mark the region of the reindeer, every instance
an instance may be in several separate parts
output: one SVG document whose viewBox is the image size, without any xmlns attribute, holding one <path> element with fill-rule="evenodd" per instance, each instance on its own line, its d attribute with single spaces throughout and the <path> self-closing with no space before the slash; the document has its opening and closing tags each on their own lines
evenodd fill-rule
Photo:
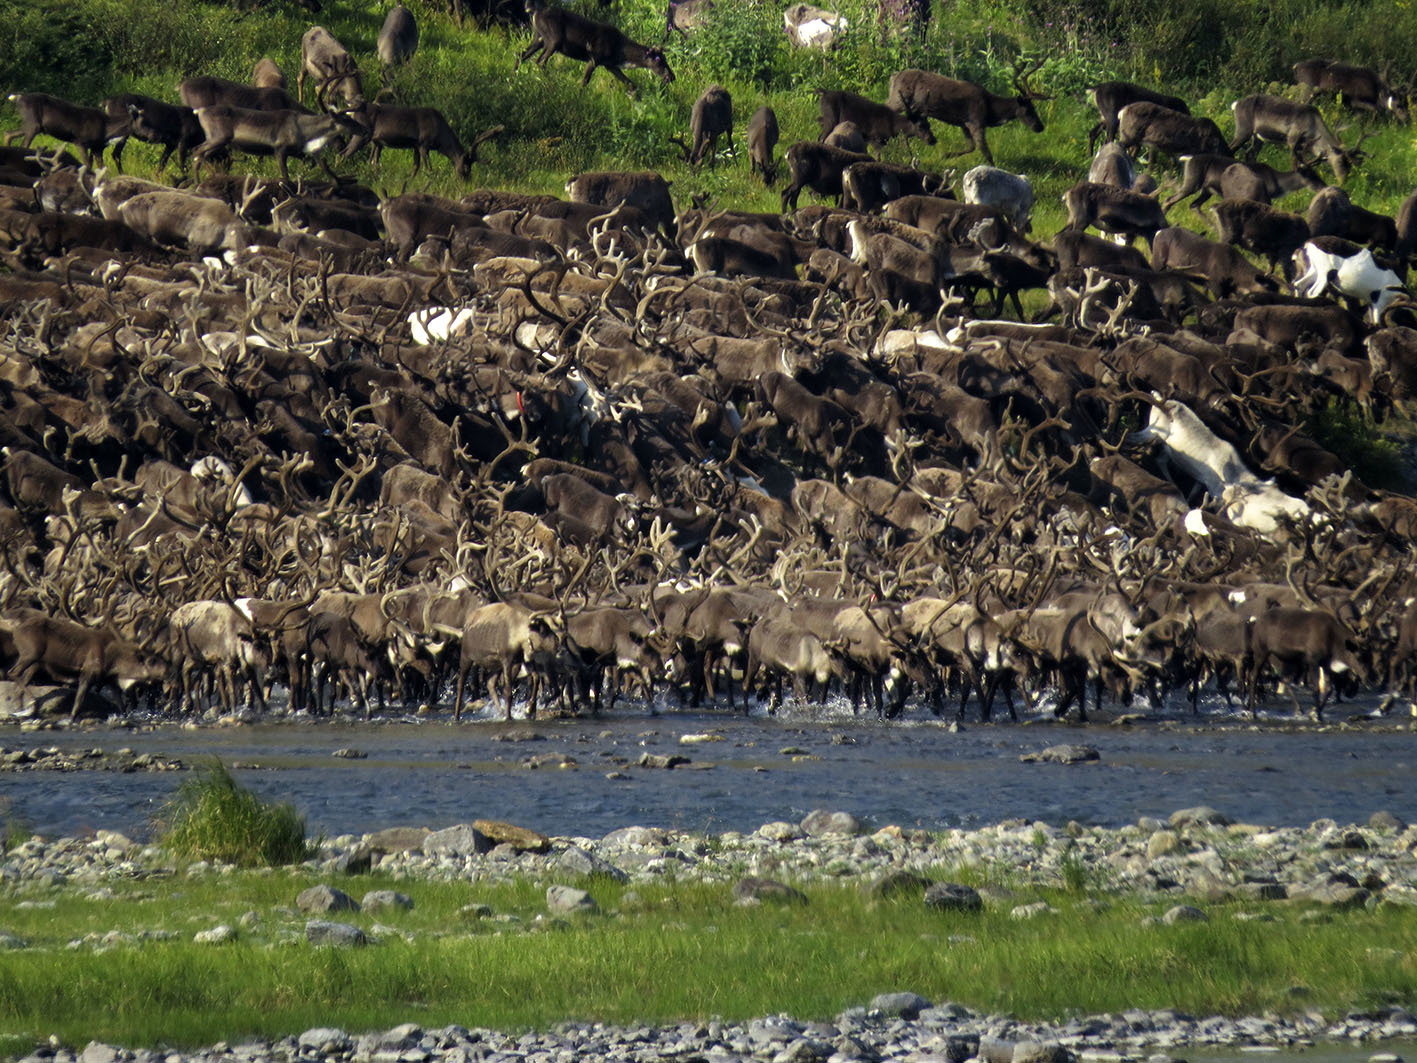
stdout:
<svg viewBox="0 0 1417 1063">
<path fill-rule="evenodd" d="M 850 121 L 857 127 L 868 144 L 882 148 L 895 136 L 916 137 L 933 146 L 935 139 L 926 120 L 903 116 L 887 106 L 851 92 L 819 90 L 819 127 L 823 141 L 841 122 Z"/>
<path fill-rule="evenodd" d="M 1168 210 L 1186 196 L 1196 195 L 1190 204 L 1191 209 L 1197 210 L 1216 192 L 1224 198 L 1242 198 L 1264 203 L 1305 187 L 1317 190 L 1327 186 L 1311 167 L 1302 165 L 1288 171 L 1279 171 L 1265 164 L 1251 161 L 1236 161 L 1230 154 L 1205 154 L 1181 156 L 1183 167 L 1182 187 L 1164 204 Z"/>
<path fill-rule="evenodd" d="M 1140 234 L 1150 245 L 1156 232 L 1168 225 L 1162 206 L 1153 197 L 1107 185 L 1079 182 L 1067 191 L 1063 198 L 1069 214 L 1066 230 L 1080 231 L 1093 224 L 1101 230 L 1125 235 L 1129 240 Z"/>
<path fill-rule="evenodd" d="M 1099 120 L 1088 132 L 1088 150 L 1090 155 L 1094 152 L 1097 136 L 1102 135 L 1105 143 L 1117 140 L 1119 115 L 1122 109 L 1133 102 L 1149 102 L 1185 115 L 1190 114 L 1187 104 L 1181 98 L 1168 95 L 1125 81 L 1106 81 L 1098 84 L 1089 91 L 1099 114 Z"/>
<path fill-rule="evenodd" d="M 1376 112 L 1389 112 L 1398 123 L 1406 124 L 1409 118 L 1406 99 L 1388 85 L 1380 74 L 1371 68 L 1355 66 L 1320 58 L 1300 60 L 1294 67 L 1294 81 L 1301 86 L 1301 101 L 1306 104 L 1318 93 L 1334 93 L 1347 107 Z"/>
<path fill-rule="evenodd" d="M 419 29 L 412 13 L 400 0 L 388 12 L 378 37 L 377 50 L 380 61 L 386 68 L 408 62 L 416 52 L 419 41 Z"/>
<path fill-rule="evenodd" d="M 5 134 L 2 142 L 7 145 L 17 138 L 22 138 L 23 147 L 29 148 L 36 136 L 42 133 L 78 146 L 83 152 L 86 166 L 94 167 L 96 155 L 100 157 L 107 145 L 122 142 L 129 134 L 130 120 L 126 110 L 119 116 L 111 116 L 103 110 L 77 105 L 44 93 L 10 94 L 8 99 L 15 104 L 22 123 L 21 128 Z"/>
<path fill-rule="evenodd" d="M 465 148 L 440 111 L 434 108 L 406 107 L 367 103 L 363 107 L 340 118 L 340 123 L 354 132 L 350 142 L 339 157 L 343 159 L 349 158 L 367 144 L 373 143 L 373 163 L 377 168 L 383 148 L 410 149 L 416 151 L 413 175 L 417 175 L 422 165 L 427 163 L 430 150 L 444 154 L 452 163 L 459 177 L 468 180 L 471 164 L 477 161 L 477 149 L 484 142 L 503 131 L 503 125 L 495 126 L 481 134 Z"/>
<path fill-rule="evenodd" d="M 735 152 L 732 139 L 733 123 L 732 101 L 729 92 L 720 85 L 714 84 L 704 91 L 694 103 L 691 114 L 691 128 L 692 146 L 688 154 L 688 161 L 696 167 L 707 155 L 711 166 L 715 165 L 718 137 L 725 134 L 728 139 L 727 151 Z"/>
<path fill-rule="evenodd" d="M 896 73 L 891 77 L 887 106 L 909 119 L 922 121 L 931 118 L 960 128 L 970 143 L 970 147 L 954 154 L 962 155 L 978 149 L 987 164 L 993 165 L 993 159 L 987 143 L 986 129 L 1015 120 L 1021 121 L 1034 132 L 1043 132 L 1044 126 L 1034 102 L 1053 98 L 1033 91 L 1026 81 L 1042 63 L 1027 71 L 1016 65 L 1014 73 L 1015 96 L 998 96 L 973 83 L 951 79 L 929 71 L 909 69 Z"/>
<path fill-rule="evenodd" d="M 1118 142 L 1128 153 L 1134 153 L 1144 144 L 1180 159 L 1183 155 L 1206 154 L 1233 154 L 1217 125 L 1209 119 L 1193 117 L 1154 103 L 1140 101 L 1126 106 L 1119 113 Z"/>
<path fill-rule="evenodd" d="M 537 63 L 544 68 L 552 56 L 558 52 L 572 59 L 588 63 L 580 84 L 585 86 L 598 66 L 603 67 L 624 84 L 632 96 L 638 91 L 623 71 L 623 67 L 643 67 L 652 71 L 666 83 L 673 82 L 674 76 L 661 49 L 636 43 L 615 27 L 586 18 L 564 9 L 549 6 L 545 0 L 526 0 L 526 8 L 531 20 L 533 35 L 531 43 L 517 59 L 514 70 L 538 52 Z"/>
<path fill-rule="evenodd" d="M 768 188 L 775 184 L 777 166 L 774 156 L 774 150 L 779 138 L 778 121 L 771 107 L 764 105 L 756 110 L 748 123 L 747 134 L 750 162 L 750 174 L 755 171 L 759 173 Z"/>
<path fill-rule="evenodd" d="M 313 26 L 301 38 L 302 63 L 297 76 L 297 98 L 303 101 L 303 87 L 308 73 L 315 83 L 317 103 L 324 106 L 331 93 L 338 91 L 347 108 L 358 108 L 364 101 L 358 69 L 350 53 L 322 26 Z"/>
<path fill-rule="evenodd" d="M 1236 135 L 1229 148 L 1232 155 L 1247 143 L 1251 146 L 1250 157 L 1254 157 L 1261 142 L 1284 143 L 1290 148 L 1294 168 L 1298 168 L 1302 162 L 1301 155 L 1311 152 L 1324 157 L 1340 183 L 1345 179 L 1353 167 L 1364 158 L 1360 146 L 1366 134 L 1350 149 L 1345 149 L 1337 137 L 1331 132 L 1317 108 L 1269 95 L 1257 94 L 1232 102 L 1236 125 Z"/>
</svg>

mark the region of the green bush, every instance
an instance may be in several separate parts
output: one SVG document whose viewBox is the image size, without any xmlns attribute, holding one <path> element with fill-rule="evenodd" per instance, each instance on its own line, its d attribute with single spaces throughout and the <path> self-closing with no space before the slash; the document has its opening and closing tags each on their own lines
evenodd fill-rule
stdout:
<svg viewBox="0 0 1417 1063">
<path fill-rule="evenodd" d="M 743 3 L 717 6 L 709 13 L 704 25 L 695 31 L 679 51 L 701 70 L 706 78 L 721 81 L 734 78 L 750 82 L 764 90 L 784 87 L 781 80 L 787 66 L 788 47 L 778 6 L 755 0 Z"/>
<path fill-rule="evenodd" d="M 305 837 L 305 821 L 290 803 L 271 804 L 239 785 L 219 760 L 184 781 L 159 815 L 156 826 L 158 841 L 178 856 L 224 862 L 244 866 L 275 866 L 304 860 L 313 852 Z"/>
</svg>

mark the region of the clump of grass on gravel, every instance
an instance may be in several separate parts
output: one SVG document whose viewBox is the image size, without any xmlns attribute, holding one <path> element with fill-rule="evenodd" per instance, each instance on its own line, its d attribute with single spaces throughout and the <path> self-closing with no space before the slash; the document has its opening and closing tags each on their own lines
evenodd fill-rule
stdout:
<svg viewBox="0 0 1417 1063">
<path fill-rule="evenodd" d="M 159 815 L 157 835 L 159 842 L 176 856 L 197 860 L 208 860 L 248 867 L 284 865 L 304 860 L 312 853 L 306 838 L 306 821 L 290 803 L 267 803 L 236 782 L 227 769 L 218 761 L 184 781 Z"/>
</svg>

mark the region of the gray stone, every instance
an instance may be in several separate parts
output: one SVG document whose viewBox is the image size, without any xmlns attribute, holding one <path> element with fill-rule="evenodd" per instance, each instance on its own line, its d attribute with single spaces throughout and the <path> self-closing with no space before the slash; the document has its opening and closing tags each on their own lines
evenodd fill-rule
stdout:
<svg viewBox="0 0 1417 1063">
<path fill-rule="evenodd" d="M 983 898 L 977 890 L 966 885 L 949 883 L 936 883 L 925 890 L 924 901 L 927 907 L 943 911 L 979 911 L 983 909 Z"/>
<path fill-rule="evenodd" d="M 663 755 L 646 752 L 637 761 L 638 766 L 657 769 L 670 769 L 691 763 L 689 758 L 676 754 Z"/>
<path fill-rule="evenodd" d="M 1169 926 L 1184 922 L 1209 922 L 1209 916 L 1202 910 L 1192 905 L 1177 905 L 1168 910 L 1162 917 L 1162 921 Z"/>
<path fill-rule="evenodd" d="M 368 874 L 372 869 L 374 854 L 373 850 L 367 846 L 361 845 L 341 855 L 334 862 L 334 869 L 344 874 L 353 875 Z"/>
<path fill-rule="evenodd" d="M 359 905 L 352 897 L 340 890 L 321 883 L 302 891 L 296 898 L 296 906 L 303 912 L 359 911 Z"/>
<path fill-rule="evenodd" d="M 854 836 L 864 833 L 865 827 L 860 820 L 849 812 L 821 810 L 811 811 L 802 821 L 799 828 L 810 837 L 820 837 L 830 835 L 839 835 Z"/>
<path fill-rule="evenodd" d="M 1394 814 L 1385 810 L 1381 810 L 1372 814 L 1369 819 L 1368 826 L 1373 829 L 1380 830 L 1389 830 L 1400 832 L 1406 828 L 1406 823 Z"/>
<path fill-rule="evenodd" d="M 10 950 L 21 949 L 27 947 L 27 943 L 22 939 L 6 932 L 0 931 L 0 950 Z"/>
<path fill-rule="evenodd" d="M 550 838 L 533 830 L 502 821 L 479 819 L 472 824 L 475 831 L 491 841 L 493 845 L 509 845 L 521 852 L 544 853 L 550 849 Z"/>
<path fill-rule="evenodd" d="M 662 847 L 668 843 L 668 836 L 662 829 L 632 826 L 614 830 L 603 837 L 602 844 L 611 847 Z"/>
<path fill-rule="evenodd" d="M 1197 825 L 1204 826 L 1226 826 L 1234 823 L 1231 818 L 1209 806 L 1197 806 L 1191 808 L 1178 810 L 1169 817 L 1169 823 L 1174 828 Z"/>
<path fill-rule="evenodd" d="M 525 759 L 522 765 L 535 771 L 544 768 L 554 768 L 564 770 L 572 770 L 578 768 L 578 763 L 574 757 L 562 752 L 554 752 L 534 755 Z"/>
<path fill-rule="evenodd" d="M 1330 882 L 1317 885 L 1304 890 L 1291 892 L 1292 899 L 1320 905 L 1336 910 L 1346 910 L 1359 908 L 1364 906 L 1372 894 L 1362 887 L 1349 885 L 1339 882 Z"/>
<path fill-rule="evenodd" d="M 562 870 L 572 874 L 609 879 L 618 882 L 628 882 L 629 874 L 605 860 L 577 846 L 570 846 L 558 856 L 557 861 Z"/>
<path fill-rule="evenodd" d="M 1053 1042 L 1021 1041 L 1014 1045 L 1012 1056 L 1012 1063 L 1069 1063 L 1069 1052 L 1062 1046 Z"/>
<path fill-rule="evenodd" d="M 1078 744 L 1061 744 L 1038 752 L 1022 754 L 1019 759 L 1025 763 L 1056 763 L 1068 765 L 1096 761 L 1100 761 L 1100 753 L 1096 748 Z"/>
<path fill-rule="evenodd" d="M 782 821 L 773 821 L 760 826 L 755 833 L 760 837 L 777 842 L 786 842 L 794 840 L 802 835 L 800 829 L 797 825 Z"/>
<path fill-rule="evenodd" d="M 122 1050 L 101 1042 L 91 1041 L 80 1054 L 78 1058 L 79 1063 L 115 1063 L 122 1058 Z"/>
<path fill-rule="evenodd" d="M 809 1038 L 797 1038 L 773 1056 L 772 1063 L 815 1063 L 819 1060 L 825 1060 L 834 1053 L 831 1046 Z"/>
<path fill-rule="evenodd" d="M 362 946 L 368 944 L 368 939 L 362 930 L 349 924 L 320 920 L 309 920 L 305 928 L 305 935 L 308 942 L 317 945 L 328 945 L 338 947 Z"/>
<path fill-rule="evenodd" d="M 1288 898 L 1288 891 L 1283 884 L 1276 882 L 1246 882 L 1234 887 L 1234 892 L 1238 895 L 1247 899 L 1256 900 L 1282 900 Z"/>
<path fill-rule="evenodd" d="M 1152 834 L 1147 843 L 1147 856 L 1151 861 L 1175 852 L 1183 848 L 1183 844 L 1179 836 L 1175 831 L 1162 829 Z"/>
<path fill-rule="evenodd" d="M 323 1055 L 346 1051 L 353 1046 L 353 1039 L 343 1031 L 337 1028 L 313 1028 L 303 1032 L 298 1039 L 299 1047 L 309 1049 Z"/>
<path fill-rule="evenodd" d="M 1035 918 L 1040 916 L 1056 914 L 1057 910 L 1045 901 L 1039 901 L 1033 903 L 1017 906 L 1010 911 L 1010 918 L 1017 920 L 1023 920 Z"/>
<path fill-rule="evenodd" d="M 913 898 L 922 897 L 930 882 L 927 878 L 914 872 L 902 869 L 897 869 L 888 872 L 880 878 L 874 881 L 868 888 L 870 895 L 883 899 L 898 898 Z"/>
<path fill-rule="evenodd" d="M 897 992 L 877 995 L 869 1004 L 869 1009 L 886 1016 L 897 1017 L 912 1021 L 917 1018 L 922 1010 L 931 1007 L 931 1001 L 913 992 Z"/>
<path fill-rule="evenodd" d="M 593 897 L 586 891 L 563 885 L 551 885 L 546 892 L 546 901 L 549 910 L 554 913 L 582 913 L 589 914 L 598 912 L 599 908 Z"/>
<path fill-rule="evenodd" d="M 739 880 L 732 888 L 733 897 L 740 903 L 774 902 L 779 903 L 808 904 L 808 899 L 804 893 L 779 881 L 767 878 L 749 876 Z"/>
<path fill-rule="evenodd" d="M 392 890 L 376 890 L 365 893 L 360 903 L 363 909 L 372 911 L 380 909 L 397 908 L 410 911 L 414 906 L 413 900 L 405 894 Z"/>
<path fill-rule="evenodd" d="M 469 823 L 464 823 L 429 833 L 423 840 L 422 846 L 424 854 L 432 856 L 464 856 L 487 853 L 494 847 L 494 843 Z"/>
<path fill-rule="evenodd" d="M 422 851 L 425 840 L 431 832 L 425 827 L 393 827 L 374 832 L 366 836 L 365 843 L 374 853 L 398 853 Z"/>
<path fill-rule="evenodd" d="M 236 939 L 236 930 L 229 925 L 222 924 L 204 931 L 197 932 L 194 936 L 193 942 L 203 944 L 223 944 Z"/>
</svg>

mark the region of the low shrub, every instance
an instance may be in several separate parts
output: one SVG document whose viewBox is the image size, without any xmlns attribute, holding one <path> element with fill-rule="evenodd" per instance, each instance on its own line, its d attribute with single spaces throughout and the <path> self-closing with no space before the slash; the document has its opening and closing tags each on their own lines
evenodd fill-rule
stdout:
<svg viewBox="0 0 1417 1063">
<path fill-rule="evenodd" d="M 178 856 L 224 862 L 244 866 L 273 866 L 299 862 L 309 856 L 313 848 L 306 840 L 305 820 L 290 803 L 268 803 L 238 783 L 219 760 L 184 781 L 157 817 L 158 841 Z"/>
</svg>

